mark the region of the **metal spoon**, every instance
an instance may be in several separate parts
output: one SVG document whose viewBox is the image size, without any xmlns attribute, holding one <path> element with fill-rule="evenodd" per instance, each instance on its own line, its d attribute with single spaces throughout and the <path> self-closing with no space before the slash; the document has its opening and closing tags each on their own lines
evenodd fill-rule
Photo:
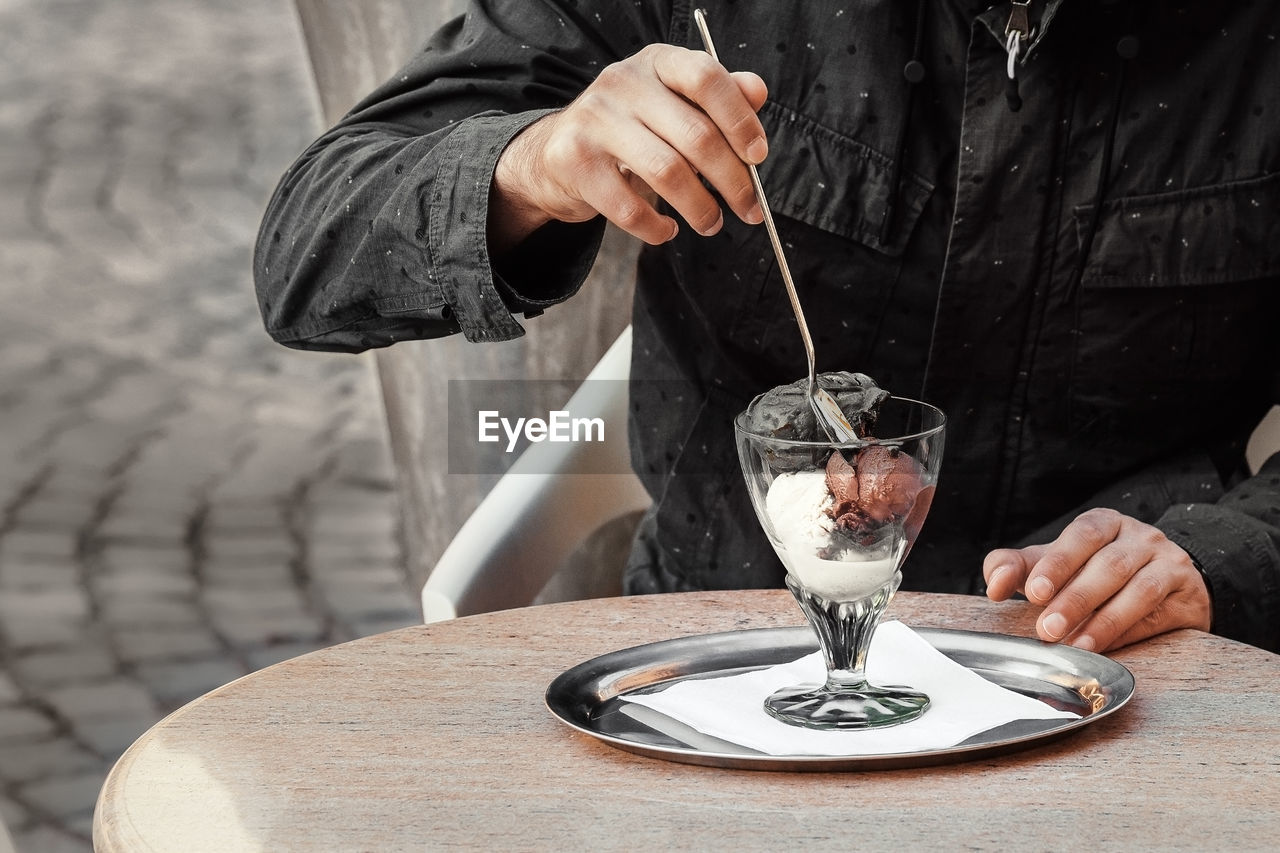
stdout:
<svg viewBox="0 0 1280 853">
<path fill-rule="evenodd" d="M 805 348 L 808 367 L 808 391 L 810 402 L 818 422 L 831 442 L 840 443 L 855 440 L 857 435 L 830 393 L 818 386 L 816 378 L 814 347 L 794 283 L 757 169 L 754 165 L 746 164 L 751 178 L 755 194 L 762 210 L 764 223 L 774 251 Z M 693 15 L 706 50 L 712 58 L 720 62 L 707 24 L 705 10 L 694 9 Z"/>
</svg>

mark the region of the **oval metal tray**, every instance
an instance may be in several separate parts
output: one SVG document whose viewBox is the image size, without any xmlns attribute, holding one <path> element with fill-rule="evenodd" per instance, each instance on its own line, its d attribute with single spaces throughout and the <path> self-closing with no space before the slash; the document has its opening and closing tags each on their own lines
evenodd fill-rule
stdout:
<svg viewBox="0 0 1280 853">
<path fill-rule="evenodd" d="M 809 755 L 768 755 L 701 733 L 657 711 L 617 698 L 627 693 L 655 691 L 676 680 L 721 676 L 786 663 L 818 649 L 811 629 L 805 626 L 724 632 L 667 640 L 608 653 L 576 665 L 554 679 L 544 697 L 551 712 L 570 727 L 624 750 L 677 762 L 743 769 L 822 771 L 891 769 L 957 762 L 1006 753 L 1061 738 L 1118 710 L 1134 695 L 1134 677 L 1125 667 L 1105 657 L 1068 646 L 994 634 L 944 629 L 915 629 L 918 634 L 946 656 L 1000 686 L 1081 715 L 1079 719 L 1023 720 L 983 732 L 947 749 L 893 754 Z"/>
</svg>

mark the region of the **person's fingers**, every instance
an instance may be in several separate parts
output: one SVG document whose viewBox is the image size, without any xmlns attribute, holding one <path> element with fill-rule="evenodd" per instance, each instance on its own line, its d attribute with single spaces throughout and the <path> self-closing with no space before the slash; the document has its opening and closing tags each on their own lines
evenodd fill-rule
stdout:
<svg viewBox="0 0 1280 853">
<path fill-rule="evenodd" d="M 646 126 L 668 144 L 684 162 L 713 186 L 736 215 L 750 224 L 759 224 L 763 219 L 747 168 L 709 117 L 673 95 L 667 108 L 649 111 L 645 118 Z M 714 233 L 707 230 L 719 214 L 719 208 L 697 180 L 693 173 L 676 172 L 669 175 L 671 183 L 654 185 L 655 189 L 674 206 L 700 234 Z M 714 211 L 707 205 L 715 205 Z"/>
<path fill-rule="evenodd" d="M 653 245 L 670 240 L 678 231 L 677 221 L 657 211 L 649 191 L 659 196 L 699 234 L 714 235 L 724 223 L 721 203 L 706 186 L 703 179 L 741 219 L 755 225 L 763 219 L 744 160 L 757 162 L 767 154 L 764 132 L 755 112 L 768 95 L 762 80 L 750 73 L 733 75 L 702 52 L 660 45 L 646 48 L 633 57 L 608 66 L 572 104 L 519 135 L 500 160 L 495 176 L 499 199 L 526 219 L 536 228 L 537 215 L 574 223 L 601 214 L 626 231 Z"/>
<path fill-rule="evenodd" d="M 1141 570 L 1148 568 L 1155 555 L 1151 538 L 1132 534 L 1106 544 L 1090 557 L 1075 575 L 1071 577 L 1046 605 L 1037 623 L 1037 631 L 1044 640 L 1060 641 L 1076 630 L 1087 620 L 1099 626 L 1108 641 L 1117 636 L 1142 614 L 1154 608 L 1170 591 L 1159 587 L 1159 578 Z M 1136 608 L 1141 610 L 1130 617 L 1129 612 Z M 1116 619 L 1122 620 L 1123 624 L 1111 624 Z"/>
<path fill-rule="evenodd" d="M 733 76 L 718 62 L 706 53 L 662 46 L 649 49 L 653 68 L 659 80 L 669 89 L 697 105 L 715 124 L 739 159 L 758 164 L 767 156 L 767 144 L 763 127 L 742 86 L 748 78 Z M 759 94 L 754 84 L 748 84 L 754 93 Z"/>
<path fill-rule="evenodd" d="M 1126 630 L 1119 637 L 1104 645 L 1097 645 L 1091 633 L 1085 634 L 1090 640 L 1080 643 L 1080 647 L 1101 652 L 1117 649 L 1168 631 L 1184 628 L 1209 629 L 1209 622 L 1205 609 L 1189 595 L 1174 594 L 1168 597 L 1153 611 L 1145 615 Z"/>
<path fill-rule="evenodd" d="M 1142 625 L 1146 636 L 1166 630 L 1165 622 L 1167 615 L 1162 606 L 1170 591 L 1158 567 L 1149 564 L 1135 574 L 1130 582 L 1088 616 L 1075 631 L 1069 642 L 1074 646 L 1090 651 L 1103 651 L 1110 648 L 1128 632 Z"/>
<path fill-rule="evenodd" d="M 1081 514 L 1067 526 L 1055 541 L 1049 545 L 1030 571 L 1024 589 L 1025 596 L 1034 603 L 1044 605 L 1049 603 L 1081 569 L 1092 556 L 1118 536 L 1123 516 L 1114 510 L 1092 509 Z"/>
<path fill-rule="evenodd" d="M 1028 574 L 1047 546 L 1033 546 L 1021 549 L 997 549 L 990 552 L 985 558 L 983 564 L 983 573 L 986 584 L 986 594 L 992 601 L 1004 601 L 1016 593 L 1022 592 Z"/>
<path fill-rule="evenodd" d="M 619 228 L 651 245 L 658 245 L 672 239 L 677 232 L 677 223 L 672 219 L 659 213 L 650 201 L 634 186 L 632 178 L 615 167 L 584 182 L 580 190 L 584 201 Z"/>
<path fill-rule="evenodd" d="M 1130 644 L 1164 632 L 1181 628 L 1210 629 L 1212 604 L 1202 578 L 1183 551 L 1170 543 L 1161 555 L 1139 571 L 1126 586 L 1081 625 L 1070 640 L 1071 644 L 1087 650 L 1104 651 Z"/>
</svg>

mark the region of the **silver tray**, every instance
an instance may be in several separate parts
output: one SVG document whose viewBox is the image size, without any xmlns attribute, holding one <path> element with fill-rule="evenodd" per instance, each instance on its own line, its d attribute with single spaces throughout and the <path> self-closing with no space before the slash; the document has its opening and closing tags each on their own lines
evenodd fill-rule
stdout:
<svg viewBox="0 0 1280 853">
<path fill-rule="evenodd" d="M 1118 710 L 1134 695 L 1134 677 L 1125 667 L 1100 655 L 1065 646 L 1000 635 L 948 629 L 915 629 L 918 634 L 946 656 L 990 681 L 1059 709 L 1081 714 L 1079 719 L 1021 720 L 978 734 L 948 749 L 897 753 L 833 755 L 769 755 L 701 733 L 661 713 L 617 698 L 628 693 L 653 692 L 681 679 L 722 676 L 789 662 L 818 649 L 812 631 L 805 626 L 716 633 L 662 641 L 604 654 L 566 670 L 549 685 L 544 699 L 551 712 L 570 727 L 619 748 L 644 755 L 679 762 L 742 769 L 819 771 L 891 769 L 957 762 L 998 755 L 1061 738 Z"/>
</svg>

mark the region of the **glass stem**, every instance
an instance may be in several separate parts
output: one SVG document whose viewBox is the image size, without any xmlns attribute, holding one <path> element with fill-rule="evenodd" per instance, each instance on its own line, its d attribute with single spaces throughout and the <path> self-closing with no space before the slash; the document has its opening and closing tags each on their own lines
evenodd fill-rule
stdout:
<svg viewBox="0 0 1280 853">
<path fill-rule="evenodd" d="M 828 672 L 826 689 L 838 691 L 860 690 L 867 686 L 864 672 L 869 648 L 881 615 L 901 583 L 901 573 L 897 572 L 890 581 L 866 597 L 854 601 L 838 602 L 823 598 L 805 590 L 788 574 L 786 582 L 818 638 Z"/>
</svg>

